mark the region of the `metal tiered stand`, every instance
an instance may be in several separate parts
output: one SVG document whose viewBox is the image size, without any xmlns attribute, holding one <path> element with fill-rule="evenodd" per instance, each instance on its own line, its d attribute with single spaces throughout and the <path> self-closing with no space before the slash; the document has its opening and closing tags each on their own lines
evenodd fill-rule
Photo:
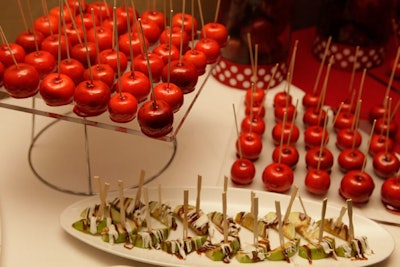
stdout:
<svg viewBox="0 0 400 267">
<path fill-rule="evenodd" d="M 113 123 L 106 112 L 99 116 L 86 118 L 75 115 L 72 104 L 60 107 L 53 107 L 47 106 L 38 93 L 35 97 L 24 99 L 14 99 L 1 87 L 0 92 L 0 107 L 32 114 L 31 137 L 31 142 L 28 152 L 28 161 L 33 172 L 40 181 L 52 188 L 62 192 L 79 195 L 92 195 L 98 192 L 92 183 L 93 177 L 98 175 L 102 180 L 110 183 L 110 190 L 117 190 L 117 180 L 123 180 L 126 187 L 133 188 L 138 187 L 141 170 L 145 172 L 144 184 L 153 180 L 166 170 L 174 159 L 177 148 L 177 136 L 192 108 L 210 76 L 214 65 L 209 65 L 205 74 L 199 77 L 195 91 L 184 95 L 184 103 L 178 112 L 174 113 L 173 131 L 168 135 L 158 139 L 150 138 L 142 134 L 136 118 L 130 123 Z"/>
</svg>

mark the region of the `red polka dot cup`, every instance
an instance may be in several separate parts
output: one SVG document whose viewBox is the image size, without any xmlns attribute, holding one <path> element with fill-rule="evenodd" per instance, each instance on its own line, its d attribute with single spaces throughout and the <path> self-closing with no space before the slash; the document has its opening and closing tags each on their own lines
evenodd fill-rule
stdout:
<svg viewBox="0 0 400 267">
<path fill-rule="evenodd" d="M 271 87 L 276 86 L 286 78 L 287 67 L 286 63 L 290 47 L 291 27 L 290 20 L 291 6 L 292 0 L 281 0 L 277 1 L 263 0 L 243 0 L 239 1 L 221 0 L 221 4 L 218 19 L 218 21 L 227 27 L 229 34 L 229 39 L 225 47 L 221 48 L 221 55 L 220 59 L 212 73 L 215 78 L 222 83 L 233 88 L 246 89 L 250 88 L 252 82 L 256 83 L 257 87 L 266 88 L 271 80 Z M 278 62 L 279 65 L 274 78 L 271 78 L 274 68 Z M 258 68 L 252 68 L 252 63 Z M 257 58 L 257 64 L 254 63 Z"/>
</svg>

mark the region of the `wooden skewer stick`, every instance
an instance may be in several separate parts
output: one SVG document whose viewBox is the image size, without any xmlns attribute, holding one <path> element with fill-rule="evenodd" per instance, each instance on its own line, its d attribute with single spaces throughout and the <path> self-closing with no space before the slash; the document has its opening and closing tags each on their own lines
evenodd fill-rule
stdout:
<svg viewBox="0 0 400 267">
<path fill-rule="evenodd" d="M 189 192 L 188 190 L 184 190 L 184 203 L 183 207 L 184 211 L 183 222 L 183 239 L 186 239 L 188 236 L 188 196 Z"/>
<path fill-rule="evenodd" d="M 297 116 L 297 111 L 299 100 L 299 99 L 296 100 L 295 109 L 293 115 L 293 117 L 291 121 L 289 132 L 287 143 L 288 147 L 289 146 L 291 142 L 291 138 L 294 126 L 295 126 L 295 120 Z"/>
<path fill-rule="evenodd" d="M 216 10 L 214 18 L 214 22 L 215 24 L 218 20 L 218 17 L 219 13 L 221 0 L 217 0 Z"/>
<path fill-rule="evenodd" d="M 224 179 L 223 192 L 227 192 L 228 186 L 228 182 L 229 178 L 226 176 L 224 176 Z"/>
<path fill-rule="evenodd" d="M 344 104 L 343 100 L 340 104 L 335 116 L 334 117 L 332 122 L 332 126 L 334 126 L 342 109 L 344 105 Z"/>
<path fill-rule="evenodd" d="M 252 201 L 253 211 L 253 219 L 254 217 L 253 224 L 253 243 L 256 248 L 258 245 L 258 207 L 259 201 L 258 197 L 253 197 Z"/>
<path fill-rule="evenodd" d="M 251 203 L 250 209 L 250 213 L 253 214 L 254 212 L 253 199 L 256 195 L 254 191 L 251 191 L 250 198 L 250 205 Z"/>
<path fill-rule="evenodd" d="M 298 191 L 298 187 L 296 186 L 294 186 L 289 203 L 285 213 L 285 215 L 283 219 L 283 223 L 286 223 L 288 220 L 291 210 L 293 203 L 297 195 Z"/>
<path fill-rule="evenodd" d="M 334 227 L 339 227 L 341 226 L 343 217 L 347 210 L 347 208 L 343 206 L 341 209 L 340 213 L 336 220 L 335 219 Z"/>
<path fill-rule="evenodd" d="M 149 204 L 148 189 L 146 186 L 144 189 L 144 197 L 146 212 L 146 221 L 147 231 L 150 232 L 152 231 L 151 217 L 150 214 Z"/>
<path fill-rule="evenodd" d="M 141 197 L 142 188 L 144 183 L 145 173 L 144 169 L 143 171 L 142 169 L 140 175 L 139 179 L 139 183 L 135 198 L 135 207 L 138 207 Z"/>
<path fill-rule="evenodd" d="M 318 171 L 320 170 L 320 166 L 323 152 L 323 150 L 325 146 L 326 139 L 325 138 L 325 134 L 322 134 L 321 142 L 319 152 L 317 165 L 317 169 Z M 327 130 L 327 128 L 328 116 L 326 116 L 324 121 L 323 132 L 326 132 Z"/>
<path fill-rule="evenodd" d="M 125 202 L 124 191 L 124 187 L 123 182 L 122 180 L 118 180 L 119 194 L 119 198 L 120 198 L 119 202 L 120 214 L 120 219 L 122 224 L 124 224 L 126 220 Z"/>
<path fill-rule="evenodd" d="M 397 50 L 397 51 L 393 66 L 389 79 L 385 93 L 384 102 L 389 96 L 389 95 L 392 85 L 394 78 L 394 74 L 395 76 L 397 66 L 399 62 L 400 56 L 400 45 Z"/>
<path fill-rule="evenodd" d="M 333 57 L 330 57 L 330 59 L 327 68 L 324 80 L 323 85 L 321 92 L 321 96 L 319 97 L 317 107 L 317 111 L 319 112 L 319 116 L 318 121 L 322 120 L 321 119 L 322 114 L 321 110 L 323 107 L 325 103 L 326 93 L 327 89 L 328 81 L 330 75 L 330 71 L 333 63 Z"/>
<path fill-rule="evenodd" d="M 161 184 L 158 184 L 158 205 L 160 209 L 162 205 L 162 191 Z"/>
<path fill-rule="evenodd" d="M 198 175 L 197 185 L 197 189 L 196 206 L 196 213 L 199 214 L 200 212 L 200 200 L 202 184 L 202 176 L 200 175 Z"/>
<path fill-rule="evenodd" d="M 287 117 L 287 111 L 284 111 L 284 115 L 282 125 L 283 125 L 283 129 L 280 137 L 280 139 L 279 149 L 278 162 L 276 163 L 281 164 L 282 153 L 282 149 L 284 138 L 284 131 L 286 123 Z"/>
<path fill-rule="evenodd" d="M 349 85 L 348 92 L 349 93 L 353 91 L 354 79 L 357 66 L 359 53 L 359 46 L 356 46 L 356 50 L 355 52 L 353 66 L 351 74 L 350 81 Z"/>
<path fill-rule="evenodd" d="M 332 36 L 329 36 L 329 37 L 326 44 L 324 52 L 319 68 L 316 78 L 315 83 L 313 89 L 313 94 L 314 96 L 317 92 L 317 89 L 319 84 L 322 73 L 323 67 L 324 67 L 327 56 L 329 53 L 330 46 L 332 38 Z"/>
<path fill-rule="evenodd" d="M 241 160 L 243 156 L 242 152 L 242 149 L 240 141 L 240 134 L 239 129 L 237 116 L 235 106 L 236 105 L 232 104 L 233 108 L 234 117 L 236 133 L 238 142 L 239 157 Z"/>
<path fill-rule="evenodd" d="M 391 114 L 392 98 L 389 98 L 389 101 L 387 111 L 387 120 L 386 122 L 388 126 L 387 125 L 386 134 L 386 140 L 389 140 L 389 132 L 390 132 L 389 130 Z M 385 155 L 387 155 L 388 151 L 388 143 L 390 142 L 386 141 L 385 144 Z"/>
<path fill-rule="evenodd" d="M 222 207 L 223 221 L 223 228 L 224 242 L 227 243 L 228 241 L 228 231 L 227 214 L 227 192 L 224 191 L 222 194 L 222 201 L 223 209 Z"/>
<path fill-rule="evenodd" d="M 354 151 L 356 143 L 356 139 L 357 130 L 359 119 L 361 107 L 362 100 L 360 98 L 357 104 L 355 116 L 354 120 L 352 124 L 351 130 L 353 134 L 352 146 L 352 150 Z"/>
<path fill-rule="evenodd" d="M 353 200 L 350 199 L 346 200 L 347 206 L 347 207 L 349 222 L 349 239 L 352 240 L 354 239 L 354 229 L 353 218 L 352 201 Z"/>
<path fill-rule="evenodd" d="M 321 218 L 321 223 L 319 227 L 319 235 L 318 244 L 320 244 L 322 240 L 323 236 L 324 228 L 325 218 L 327 203 L 327 198 L 324 198 L 322 205 Z"/>
<path fill-rule="evenodd" d="M 299 193 L 298 198 L 300 203 L 304 214 L 307 218 L 308 217 L 307 210 L 306 211 L 305 206 L 302 199 L 301 195 Z"/>
<path fill-rule="evenodd" d="M 284 248 L 284 240 L 283 231 L 281 210 L 280 203 L 279 201 L 275 201 L 275 205 L 277 218 L 278 222 L 278 229 L 280 245 L 283 250 Z"/>
</svg>

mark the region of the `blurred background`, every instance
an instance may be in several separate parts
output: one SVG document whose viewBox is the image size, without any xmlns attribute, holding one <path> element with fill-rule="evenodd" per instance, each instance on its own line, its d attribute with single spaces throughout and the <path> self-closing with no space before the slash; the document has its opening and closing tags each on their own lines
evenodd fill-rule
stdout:
<svg viewBox="0 0 400 267">
<path fill-rule="evenodd" d="M 8 1 L 4 0 L 0 0 L 0 24 L 9 42 L 14 42 L 17 35 L 24 30 L 20 12 L 16 0 Z M 292 29 L 297 29 L 307 27 L 315 24 L 318 15 L 318 11 L 321 0 L 295 0 L 293 2 Z M 202 0 L 204 19 L 206 23 L 213 20 L 215 12 L 216 0 Z M 30 2 L 33 19 L 43 15 L 42 0 L 29 0 Z M 140 13 L 146 10 L 148 0 L 136 0 L 137 9 Z M 177 12 L 181 11 L 181 6 L 182 0 L 173 0 L 174 11 Z M 46 0 L 49 9 L 58 5 L 58 0 Z M 163 0 L 156 0 L 157 5 L 159 6 L 159 10 L 162 10 L 162 6 Z M 186 11 L 189 12 L 190 0 L 186 0 Z M 117 0 L 117 6 L 124 2 L 121 0 Z M 96 2 L 93 0 L 86 0 L 87 3 Z M 113 1 L 107 0 L 108 4 L 113 4 Z M 27 0 L 20 0 L 23 4 L 27 2 Z"/>
</svg>

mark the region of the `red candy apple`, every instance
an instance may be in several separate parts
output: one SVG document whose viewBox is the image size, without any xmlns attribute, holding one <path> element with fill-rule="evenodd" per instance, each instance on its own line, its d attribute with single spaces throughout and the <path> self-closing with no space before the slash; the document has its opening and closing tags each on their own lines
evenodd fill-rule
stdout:
<svg viewBox="0 0 400 267">
<path fill-rule="evenodd" d="M 127 92 L 133 95 L 137 100 L 139 102 L 146 100 L 150 92 L 151 88 L 150 80 L 149 79 L 146 75 L 141 72 L 137 71 L 127 71 L 120 77 L 121 83 L 122 91 Z M 119 91 L 119 83 L 116 83 L 116 91 Z"/>
<path fill-rule="evenodd" d="M 362 204 L 368 202 L 371 195 L 375 187 L 374 181 L 370 175 L 366 172 L 362 170 L 353 170 L 346 173 L 342 178 L 340 186 L 339 193 L 344 199 L 351 199 L 353 203 Z"/>
<path fill-rule="evenodd" d="M 283 120 L 285 112 L 287 121 L 294 121 L 295 119 L 296 110 L 296 106 L 292 104 L 290 104 L 286 106 L 280 106 L 280 105 L 275 107 L 274 110 L 275 121 L 278 122 L 284 121 Z"/>
<path fill-rule="evenodd" d="M 99 115 L 107 110 L 110 97 L 111 93 L 109 86 L 105 83 L 99 80 L 95 80 L 91 81 L 89 80 L 85 80 L 76 86 L 74 95 L 74 99 L 75 105 L 73 111 L 79 116 L 86 117 L 91 116 L 95 116 Z"/>
<path fill-rule="evenodd" d="M 387 178 L 393 176 L 399 171 L 400 167 L 400 162 L 398 158 L 395 153 L 383 151 L 381 151 L 374 155 L 373 160 L 373 168 L 376 175 L 382 178 Z"/>
<path fill-rule="evenodd" d="M 159 27 L 161 31 L 163 31 L 165 27 L 165 17 L 163 13 L 159 11 L 155 10 L 146 10 L 141 14 L 141 18 L 154 22 Z"/>
<path fill-rule="evenodd" d="M 109 101 L 108 106 L 109 115 L 111 120 L 115 122 L 121 123 L 125 123 L 133 120 L 136 116 L 138 105 L 138 103 L 135 97 L 129 93 L 125 92 L 120 92 L 122 93 L 117 93 L 112 96 Z"/>
<path fill-rule="evenodd" d="M 59 106 L 69 104 L 73 101 L 75 88 L 75 84 L 72 79 L 68 76 L 64 74 L 50 73 L 44 77 L 40 84 L 40 95 L 47 105 L 52 106 Z"/>
<path fill-rule="evenodd" d="M 274 162 L 278 163 L 279 161 L 283 164 L 284 164 L 288 165 L 291 169 L 295 169 L 299 159 L 299 153 L 295 146 L 291 145 L 283 144 L 281 146 L 277 146 L 273 151 L 272 156 L 273 162 Z"/>
<path fill-rule="evenodd" d="M 60 69 L 60 73 L 62 73 L 70 77 L 73 81 L 75 85 L 76 85 L 83 81 L 84 80 L 83 75 L 85 69 L 82 63 L 75 59 L 71 58 L 67 58 L 67 59 L 62 60 L 59 65 Z"/>
<path fill-rule="evenodd" d="M 149 52 L 147 57 L 143 54 L 141 54 L 135 57 L 134 60 L 133 65 L 134 63 L 134 69 L 143 73 L 148 76 L 149 76 L 148 64 L 149 66 L 150 64 L 150 69 L 152 76 L 152 82 L 156 83 L 160 81 L 161 75 L 163 71 L 164 65 L 164 63 L 160 56 L 154 53 L 150 52 Z"/>
<path fill-rule="evenodd" d="M 283 121 L 274 125 L 273 129 L 272 130 L 272 138 L 274 142 L 275 145 L 279 145 L 281 141 L 283 134 L 283 138 L 282 142 L 284 143 L 288 143 L 293 145 L 298 141 L 300 134 L 299 128 L 294 124 L 287 122 L 283 123 Z"/>
<path fill-rule="evenodd" d="M 345 149 L 340 152 L 337 160 L 341 171 L 345 173 L 351 170 L 360 170 L 362 167 L 364 163 L 365 157 L 364 153 L 362 152 L 358 149 L 346 148 L 348 149 Z"/>
<path fill-rule="evenodd" d="M 202 51 L 206 56 L 207 60 L 207 64 L 212 64 L 216 62 L 220 55 L 220 47 L 218 43 L 214 40 L 209 38 L 202 38 L 196 43 L 195 48 L 198 51 Z"/>
<path fill-rule="evenodd" d="M 399 211 L 400 209 L 400 178 L 399 176 L 395 176 L 389 178 L 384 181 L 381 187 L 381 197 L 382 203 L 386 206 L 388 210 Z"/>
<path fill-rule="evenodd" d="M 153 90 L 154 92 L 154 98 L 163 100 L 169 104 L 173 112 L 177 112 L 183 104 L 184 100 L 184 96 L 182 91 L 179 87 L 172 83 L 165 82 L 155 85 Z"/>
<path fill-rule="evenodd" d="M 373 134 L 371 138 L 370 143 L 369 149 L 368 151 L 371 156 L 373 156 L 377 153 L 386 149 L 386 145 L 387 147 L 387 151 L 393 151 L 394 147 L 394 141 L 389 137 L 388 139 L 386 135 L 377 134 Z"/>
<path fill-rule="evenodd" d="M 173 123 L 174 117 L 173 112 L 171 108 L 168 103 L 162 100 L 149 100 L 142 105 L 139 109 L 137 118 L 142 132 L 144 135 L 154 138 L 159 138 L 164 136 L 171 132 L 173 128 Z"/>
<path fill-rule="evenodd" d="M 328 148 L 324 147 L 321 149 L 322 148 L 317 146 L 307 150 L 305 157 L 306 168 L 309 170 L 314 169 L 318 169 L 323 170 L 331 174 L 331 170 L 334 163 L 334 157 L 332 153 Z"/>
<path fill-rule="evenodd" d="M 22 46 L 26 53 L 29 53 L 35 51 L 39 48 L 41 43 L 44 39 L 45 38 L 42 33 L 38 32 L 34 32 L 33 30 L 28 30 L 20 33 L 16 38 L 15 43 L 20 44 L 18 45 Z M 36 42 L 38 46 L 37 48 L 36 46 Z"/>
<path fill-rule="evenodd" d="M 164 63 L 164 65 L 167 65 L 169 60 L 169 56 L 171 56 L 171 61 L 178 60 L 180 55 L 179 49 L 173 45 L 171 47 L 170 45 L 165 43 L 161 43 L 153 49 L 153 53 L 154 53 L 161 57 Z"/>
<path fill-rule="evenodd" d="M 205 24 L 201 31 L 201 38 L 205 38 L 205 37 L 216 40 L 217 41 L 220 47 L 224 47 L 226 45 L 228 38 L 228 32 L 227 28 L 223 24 L 215 22 L 213 22 Z"/>
<path fill-rule="evenodd" d="M 356 128 L 356 130 L 346 129 L 342 129 L 337 133 L 336 138 L 336 146 L 341 150 L 349 148 L 356 148 L 360 147 L 362 141 L 362 137 L 360 133 Z"/>
<path fill-rule="evenodd" d="M 56 60 L 54 56 L 54 55 L 49 52 L 43 50 L 39 50 L 30 53 L 25 56 L 24 62 L 33 66 L 34 66 L 39 73 L 41 77 L 42 77 L 54 71 L 54 70 L 56 66 Z"/>
<path fill-rule="evenodd" d="M 236 149 L 237 155 L 250 160 L 257 160 L 261 153 L 263 144 L 260 136 L 253 132 L 242 132 L 236 142 Z"/>
<path fill-rule="evenodd" d="M 343 129 L 348 129 L 352 127 L 353 122 L 355 118 L 355 115 L 352 113 L 348 111 L 342 111 L 335 115 L 334 130 L 337 132 Z"/>
<path fill-rule="evenodd" d="M 252 131 L 262 137 L 265 131 L 265 122 L 263 118 L 259 116 L 255 115 L 251 116 L 252 115 L 248 115 L 242 120 L 241 125 L 241 132 L 247 132 Z"/>
<path fill-rule="evenodd" d="M 204 52 L 193 49 L 189 49 L 183 56 L 183 60 L 190 63 L 195 66 L 195 67 L 197 71 L 197 75 L 200 76 L 204 74 L 206 70 L 207 63 L 207 59 L 205 54 L 204 53 Z"/>
<path fill-rule="evenodd" d="M 315 108 L 318 104 L 320 100 L 320 95 L 311 93 L 307 93 L 303 96 L 302 100 L 302 104 L 305 111 L 306 110 L 309 108 L 313 107 Z"/>
<path fill-rule="evenodd" d="M 253 86 L 252 87 L 246 90 L 245 97 L 245 105 L 248 105 L 259 106 L 264 104 L 265 94 L 265 89 Z"/>
<path fill-rule="evenodd" d="M 324 141 L 325 146 L 328 142 L 329 140 L 329 132 L 325 129 L 322 127 L 318 125 L 314 125 L 307 128 L 304 132 L 304 141 L 306 149 L 309 149 L 313 147 L 320 147 L 323 139 Z"/>
<path fill-rule="evenodd" d="M 172 21 L 172 27 L 182 27 L 182 23 L 183 25 L 184 30 L 188 35 L 190 38 L 192 35 L 192 28 L 194 32 L 194 34 L 196 34 L 198 27 L 198 23 L 195 17 L 193 17 L 189 14 L 185 13 L 186 14 L 179 13 L 177 13 L 173 16 Z"/>
<path fill-rule="evenodd" d="M 324 109 L 316 108 L 310 108 L 306 110 L 303 115 L 303 122 L 306 128 L 307 127 L 314 126 L 316 125 L 323 126 L 325 119 L 326 115 L 327 117 L 327 113 Z"/>
<path fill-rule="evenodd" d="M 266 166 L 262 174 L 262 178 L 265 188 L 269 191 L 282 193 L 288 191 L 291 187 L 293 183 L 294 179 L 294 175 L 292 170 L 288 165 L 276 163 L 272 163 Z"/>
<path fill-rule="evenodd" d="M 328 192 L 330 185 L 330 177 L 329 173 L 323 170 L 319 169 L 312 169 L 307 172 L 305 179 L 305 182 L 306 190 L 311 193 L 317 195 L 324 195 Z"/>
<path fill-rule="evenodd" d="M 288 104 L 292 104 L 292 97 L 289 93 L 285 91 L 281 91 L 281 92 L 276 93 L 273 100 L 273 107 L 281 106 L 285 106 Z"/>
<path fill-rule="evenodd" d="M 198 80 L 198 76 L 197 71 L 195 66 L 190 63 L 185 61 L 175 60 L 170 63 L 170 67 L 164 66 L 162 73 L 162 80 L 167 83 L 168 77 L 168 71 L 170 71 L 170 81 L 176 85 L 181 89 L 184 94 L 194 91 Z"/>
<path fill-rule="evenodd" d="M 231 179 L 233 183 L 240 185 L 246 185 L 251 184 L 255 176 L 256 170 L 253 162 L 247 159 L 241 158 L 235 160 L 231 167 Z"/>
<path fill-rule="evenodd" d="M 3 79 L 3 85 L 6 90 L 12 97 L 17 98 L 25 98 L 30 97 L 34 95 L 39 91 L 39 86 L 40 76 L 36 69 L 32 66 L 28 64 L 24 63 L 20 63 L 17 65 L 12 65 L 6 68 L 4 72 Z"/>
<path fill-rule="evenodd" d="M 55 16 L 48 16 L 44 15 L 39 17 L 34 20 L 33 27 L 36 32 L 40 32 L 44 37 L 50 36 L 51 33 L 55 34 L 58 33 L 58 28 L 59 18 Z"/>
<path fill-rule="evenodd" d="M 118 63 L 121 73 L 123 73 L 127 69 L 128 63 L 128 59 L 126 55 L 122 52 L 121 51 L 117 52 L 117 50 L 113 49 L 108 49 L 101 51 L 99 55 L 101 65 L 102 64 L 107 64 L 113 69 L 115 74 L 119 73 L 118 72 Z"/>
<path fill-rule="evenodd" d="M 15 64 L 14 60 L 14 58 L 17 63 L 21 63 L 25 61 L 24 60 L 26 53 L 22 46 L 18 44 L 14 43 L 9 43 L 9 46 L 5 45 L 1 45 L 0 48 L 0 60 L 6 68 L 7 67 Z"/>
</svg>

